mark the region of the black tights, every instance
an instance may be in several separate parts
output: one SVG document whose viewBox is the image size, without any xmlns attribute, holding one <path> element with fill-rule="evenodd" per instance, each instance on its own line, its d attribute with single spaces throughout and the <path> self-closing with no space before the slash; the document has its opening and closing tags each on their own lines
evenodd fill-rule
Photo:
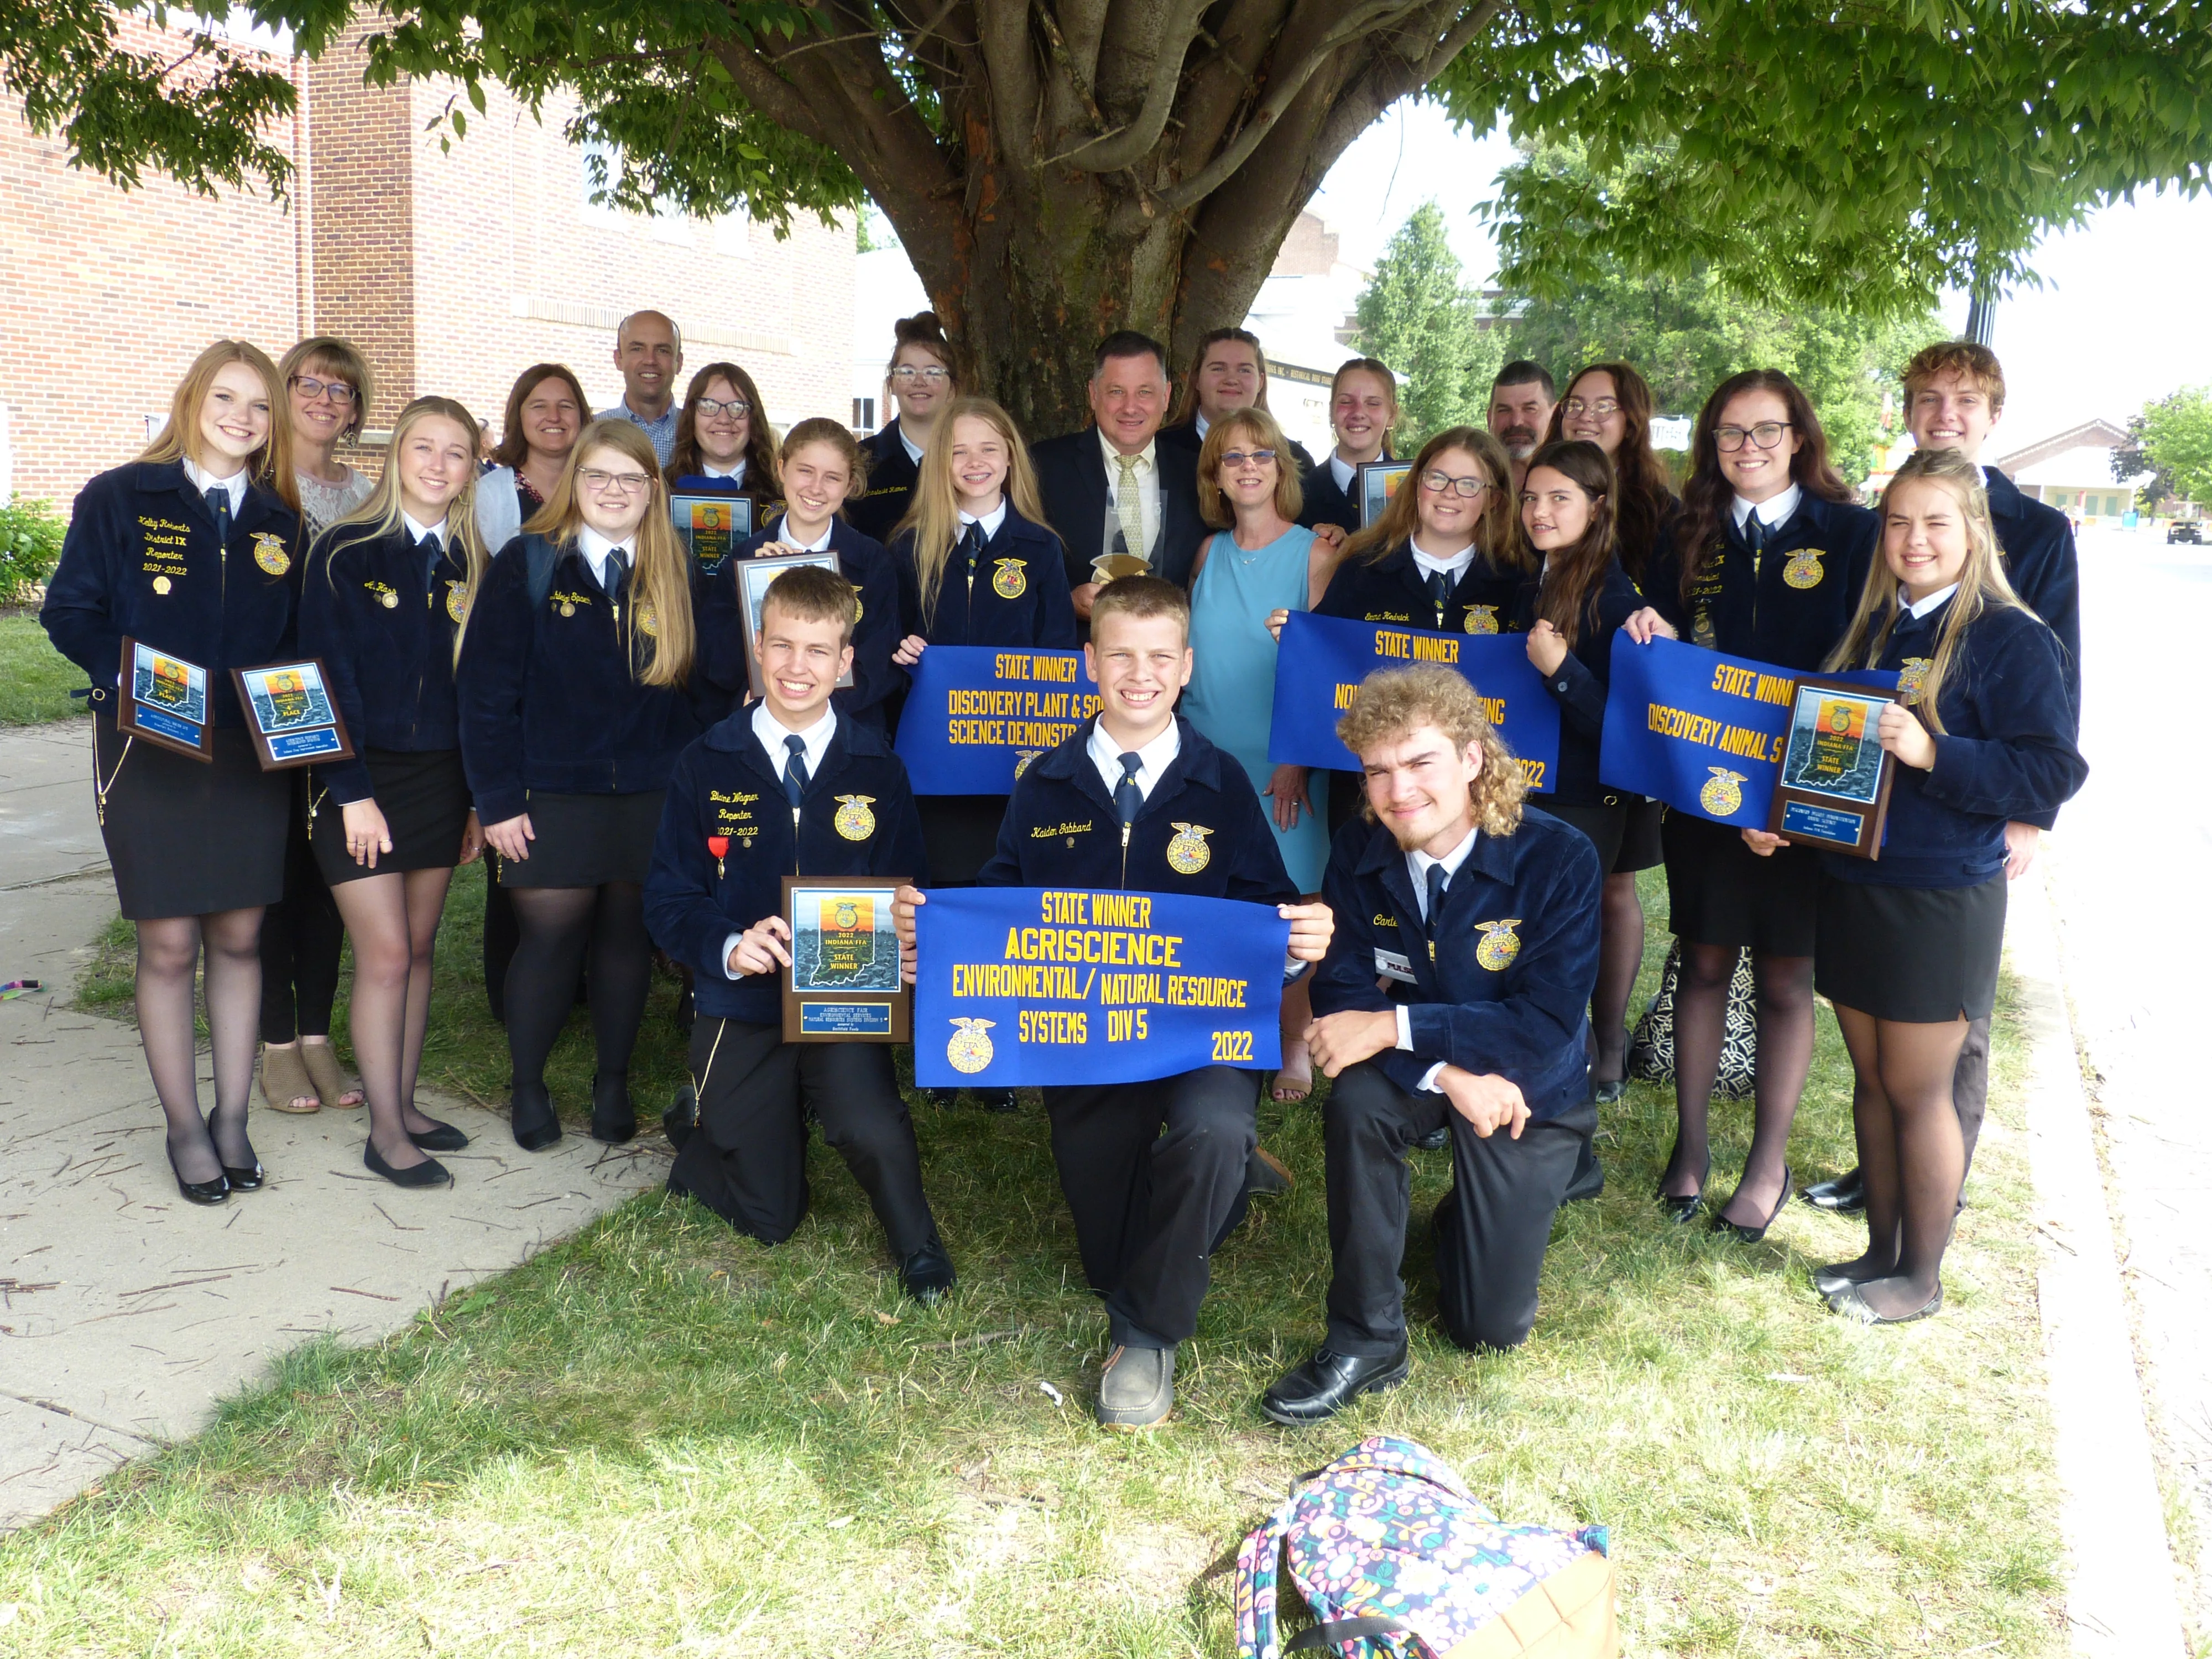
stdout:
<svg viewBox="0 0 2212 1659">
<path fill-rule="evenodd" d="M 304 814 L 295 810 L 288 848 L 284 900 L 267 908 L 258 939 L 261 963 L 260 1036 L 264 1042 L 284 1046 L 302 1036 L 327 1037 L 339 975 L 345 927 L 300 821 Z"/>
<path fill-rule="evenodd" d="M 1839 1005 L 1836 1011 L 1855 1072 L 1853 1109 L 1858 1159 L 1865 1186 L 1869 1244 L 1864 1255 L 1836 1269 L 1858 1283 L 1861 1294 L 1877 1313 L 1892 1318 L 1919 1311 L 1935 1295 L 1966 1170 L 1963 1135 L 1953 1097 L 1954 1079 L 1967 1023 L 1921 1024 L 1886 1021 Z"/>
<path fill-rule="evenodd" d="M 369 1140 L 394 1169 L 407 1169 L 425 1161 L 410 1133 L 428 1133 L 435 1124 L 414 1106 L 414 1095 L 427 1029 L 436 935 L 452 870 L 434 868 L 370 876 L 338 884 L 333 893 L 354 944 L 355 975 L 350 1012 L 351 1036 L 369 1113 Z"/>
<path fill-rule="evenodd" d="M 258 942 L 264 909 L 255 907 L 201 915 L 140 921 L 135 986 L 137 1015 L 151 1078 L 167 1122 L 167 1144 L 171 1160 L 181 1179 L 196 1183 L 214 1181 L 224 1168 L 252 1169 L 257 1160 L 246 1131 L 248 1093 L 253 1076 L 261 972 Z M 204 993 L 210 1036 L 216 1099 L 211 1113 L 203 1121 L 197 1095 L 194 975 L 204 949 Z"/>
<path fill-rule="evenodd" d="M 1644 921 L 1634 872 L 1616 872 L 1605 877 L 1601 891 L 1601 934 L 1599 970 L 1591 1005 L 1595 1066 L 1593 1081 L 1609 1082 L 1624 1079 L 1627 1037 L 1626 1012 L 1643 957 L 1645 939 Z"/>
<path fill-rule="evenodd" d="M 1814 1040 L 1813 959 L 1753 953 L 1757 1040 L 1753 1139 L 1736 1192 L 1721 1213 L 1729 1221 L 1759 1226 L 1772 1213 L 1782 1194 L 1789 1133 L 1808 1074 Z M 1676 1144 L 1659 1190 L 1663 1196 L 1688 1196 L 1700 1190 L 1711 1164 L 1708 1115 L 1724 1037 L 1728 992 L 1738 948 L 1684 942 L 1674 1006 L 1674 1036 L 1679 1128 Z"/>
<path fill-rule="evenodd" d="M 578 973 L 587 966 L 588 995 L 599 1077 L 608 1080 L 626 1074 L 649 988 L 652 946 L 643 921 L 641 884 L 620 881 L 591 888 L 511 888 L 520 940 L 507 972 L 505 1000 L 515 1090 L 533 1092 L 543 1085 L 544 1066 L 574 1000 Z"/>
</svg>

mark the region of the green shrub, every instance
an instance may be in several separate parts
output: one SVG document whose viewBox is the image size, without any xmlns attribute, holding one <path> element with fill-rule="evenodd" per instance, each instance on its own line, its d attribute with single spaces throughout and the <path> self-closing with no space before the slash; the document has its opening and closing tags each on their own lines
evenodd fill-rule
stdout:
<svg viewBox="0 0 2212 1659">
<path fill-rule="evenodd" d="M 49 501 L 15 494 L 0 507 L 0 604 L 18 605 L 29 601 L 33 587 L 47 580 L 58 562 L 66 526 Z"/>
</svg>

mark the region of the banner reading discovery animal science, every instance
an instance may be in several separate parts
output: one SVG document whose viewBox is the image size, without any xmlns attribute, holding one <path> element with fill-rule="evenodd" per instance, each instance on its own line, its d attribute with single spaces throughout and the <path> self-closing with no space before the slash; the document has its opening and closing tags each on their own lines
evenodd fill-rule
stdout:
<svg viewBox="0 0 2212 1659">
<path fill-rule="evenodd" d="M 1006 794 L 1027 762 L 1073 734 L 1081 720 L 1097 711 L 1100 699 L 1079 652 L 1018 652 L 989 647 L 928 647 L 912 672 L 912 687 L 901 719 L 895 746 L 916 794 Z"/>
<path fill-rule="evenodd" d="M 1271 1069 L 1279 1065 L 1279 1010 L 1290 925 L 1268 905 L 1203 897 L 1062 889 L 962 888 L 933 890 L 916 914 L 918 963 L 913 1020 L 917 1085 L 985 1088 L 1141 1081 L 1216 1064 Z"/>
<path fill-rule="evenodd" d="M 1553 788 L 1559 742 L 1559 708 L 1527 657 L 1525 635 L 1448 635 L 1294 612 L 1286 619 L 1279 640 L 1268 756 L 1269 762 L 1356 771 L 1359 763 L 1337 737 L 1335 726 L 1365 676 L 1377 670 L 1431 663 L 1454 668 L 1475 686 L 1488 708 L 1490 720 L 1517 757 L 1534 791 Z"/>
<path fill-rule="evenodd" d="M 1605 784 L 1656 798 L 1680 811 L 1740 827 L 1765 830 L 1787 732 L 1793 671 L 1657 637 L 1640 647 L 1625 631 L 1615 634 L 1601 744 L 1601 776 Z M 1894 690 L 1897 674 L 1864 670 L 1839 676 L 1874 687 Z"/>
</svg>

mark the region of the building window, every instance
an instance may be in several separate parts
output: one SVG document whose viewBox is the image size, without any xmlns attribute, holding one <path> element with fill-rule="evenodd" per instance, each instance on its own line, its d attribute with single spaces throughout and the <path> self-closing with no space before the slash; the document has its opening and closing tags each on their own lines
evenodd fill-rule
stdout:
<svg viewBox="0 0 2212 1659">
<path fill-rule="evenodd" d="M 875 427 L 875 399 L 872 397 L 855 397 L 853 400 L 853 424 L 855 429 L 864 433 L 872 432 Z"/>
<path fill-rule="evenodd" d="M 714 248 L 719 253 L 734 257 L 747 257 L 750 253 L 750 216 L 741 202 L 732 213 L 715 221 L 713 227 Z"/>
<path fill-rule="evenodd" d="M 585 222 L 611 224 L 617 222 L 621 215 L 608 201 L 598 199 L 602 191 L 610 191 L 621 175 L 621 155 L 617 147 L 599 140 L 588 140 L 578 148 L 580 188 L 580 214 Z"/>
</svg>

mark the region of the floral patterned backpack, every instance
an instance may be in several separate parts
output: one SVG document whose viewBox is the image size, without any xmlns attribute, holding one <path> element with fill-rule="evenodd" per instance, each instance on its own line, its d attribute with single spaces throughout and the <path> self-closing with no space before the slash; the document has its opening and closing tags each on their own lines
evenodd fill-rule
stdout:
<svg viewBox="0 0 2212 1659">
<path fill-rule="evenodd" d="M 1602 1526 L 1575 1531 L 1504 1523 L 1472 1496 L 1455 1474 L 1417 1442 L 1376 1435 L 1302 1480 L 1268 1522 L 1249 1534 L 1239 1550 L 1236 1600 L 1238 1659 L 1279 1659 L 1285 1652 L 1322 1649 L 1346 1659 L 1613 1659 L 1620 1652 L 1612 1565 Z M 1277 1636 L 1278 1564 L 1286 1555 L 1291 1577 L 1318 1623 L 1282 1648 Z"/>
</svg>

